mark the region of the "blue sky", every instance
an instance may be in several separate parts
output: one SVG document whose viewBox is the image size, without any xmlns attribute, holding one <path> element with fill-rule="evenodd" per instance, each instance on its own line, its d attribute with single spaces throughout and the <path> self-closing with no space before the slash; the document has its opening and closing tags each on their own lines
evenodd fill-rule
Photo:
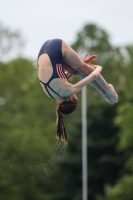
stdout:
<svg viewBox="0 0 133 200">
<path fill-rule="evenodd" d="M 133 0 L 69 0 L 18 0 L 0 0 L 0 20 L 4 25 L 9 27 L 14 30 L 21 30 L 22 34 L 26 41 L 25 49 L 24 47 L 23 52 L 24 55 L 31 58 L 36 59 L 39 50 L 44 41 L 51 38 L 61 38 L 70 44 L 74 41 L 78 32 L 81 31 L 84 25 L 90 23 L 94 23 L 107 31 L 110 35 L 111 42 L 115 45 L 123 45 L 133 43 Z"/>
</svg>

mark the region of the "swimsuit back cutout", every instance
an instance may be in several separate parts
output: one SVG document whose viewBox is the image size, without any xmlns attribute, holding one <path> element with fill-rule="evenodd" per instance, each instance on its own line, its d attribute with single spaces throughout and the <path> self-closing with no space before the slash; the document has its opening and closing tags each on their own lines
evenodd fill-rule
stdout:
<svg viewBox="0 0 133 200">
<path fill-rule="evenodd" d="M 51 77 L 47 83 L 45 83 L 40 80 L 39 80 L 44 86 L 47 92 L 51 98 L 54 98 L 50 93 L 48 89 L 48 88 L 57 95 L 62 98 L 64 97 L 61 96 L 51 88 L 51 86 L 49 85 L 52 80 L 56 78 L 67 79 L 67 78 L 61 64 L 62 62 L 63 55 L 62 54 L 62 40 L 60 39 L 52 39 L 54 40 L 49 40 L 45 42 L 41 48 L 39 53 L 38 56 L 38 60 L 40 56 L 45 53 L 48 55 L 52 64 L 53 69 L 53 73 Z"/>
</svg>

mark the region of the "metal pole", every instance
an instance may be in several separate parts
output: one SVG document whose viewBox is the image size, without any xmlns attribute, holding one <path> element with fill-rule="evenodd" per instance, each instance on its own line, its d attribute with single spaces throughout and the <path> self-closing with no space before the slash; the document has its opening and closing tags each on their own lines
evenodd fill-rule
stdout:
<svg viewBox="0 0 133 200">
<path fill-rule="evenodd" d="M 82 88 L 82 200 L 88 200 L 87 197 L 88 197 L 87 186 L 88 185 L 87 182 L 87 107 L 86 98 L 87 100 L 86 95 L 86 86 Z"/>
</svg>

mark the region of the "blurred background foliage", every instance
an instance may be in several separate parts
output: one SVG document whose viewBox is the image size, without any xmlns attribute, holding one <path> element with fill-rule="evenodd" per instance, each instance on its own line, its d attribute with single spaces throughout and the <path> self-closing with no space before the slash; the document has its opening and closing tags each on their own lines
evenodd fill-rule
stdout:
<svg viewBox="0 0 133 200">
<path fill-rule="evenodd" d="M 56 101 L 52 99 L 48 99 L 40 87 L 37 75 L 37 67 L 36 62 L 23 57 L 18 56 L 6 62 L 1 60 L 0 65 L 0 164 L 0 200 L 53 200 L 82 200 L 82 152 L 81 143 L 82 138 L 81 127 L 81 93 L 78 94 L 79 100 L 79 105 L 77 111 L 68 117 L 64 116 L 64 120 L 66 125 L 69 143 L 67 147 L 56 141 L 55 137 L 56 133 L 55 117 Z M 71 46 L 82 58 L 87 50 L 90 55 L 97 54 L 98 58 L 95 62 L 103 66 L 102 74 L 108 82 L 113 84 L 119 96 L 119 103 L 112 106 L 107 103 L 94 88 L 89 85 L 87 87 L 87 103 L 88 113 L 87 117 L 88 127 L 88 198 L 90 200 L 113 200 L 129 200 L 133 199 L 133 192 L 132 188 L 133 182 L 133 136 L 132 132 L 133 128 L 132 118 L 133 114 L 132 80 L 133 68 L 133 45 L 129 45 L 122 47 L 113 46 L 110 41 L 109 34 L 104 30 L 94 24 L 86 24 L 78 34 L 75 40 Z M 0 24 L 0 58 L 7 57 L 15 48 L 20 49 L 23 40 L 21 34 L 17 31 L 12 31 Z M 80 79 L 75 77 L 70 80 L 73 83 Z"/>
</svg>

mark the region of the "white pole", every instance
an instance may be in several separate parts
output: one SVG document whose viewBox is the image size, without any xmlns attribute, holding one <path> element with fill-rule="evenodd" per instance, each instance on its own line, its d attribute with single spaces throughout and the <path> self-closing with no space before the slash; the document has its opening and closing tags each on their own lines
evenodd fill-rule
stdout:
<svg viewBox="0 0 133 200">
<path fill-rule="evenodd" d="M 82 88 L 82 200 L 88 200 L 87 183 L 87 107 L 86 98 L 87 100 L 86 95 L 86 86 Z"/>
</svg>

